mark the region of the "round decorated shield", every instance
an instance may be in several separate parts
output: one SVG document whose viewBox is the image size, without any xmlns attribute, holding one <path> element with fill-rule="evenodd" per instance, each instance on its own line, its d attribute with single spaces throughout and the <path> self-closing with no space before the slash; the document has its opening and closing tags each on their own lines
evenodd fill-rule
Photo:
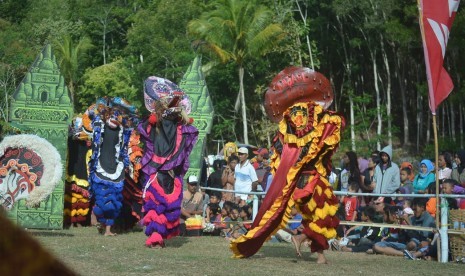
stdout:
<svg viewBox="0 0 465 276">
<path fill-rule="evenodd" d="M 282 120 L 283 116 L 283 112 L 293 105 L 300 102 L 307 102 L 311 101 L 320 105 L 325 109 L 329 107 L 333 100 L 333 94 L 329 80 L 320 73 L 305 67 L 288 67 L 280 72 L 272 81 L 265 94 L 264 106 L 267 114 L 270 120 L 276 123 Z"/>
<path fill-rule="evenodd" d="M 0 143 L 0 204 L 7 209 L 11 209 L 20 199 L 26 199 L 26 206 L 31 207 L 36 206 L 50 195 L 61 179 L 62 175 L 62 165 L 60 155 L 55 147 L 51 143 L 44 139 L 35 135 L 24 134 L 20 135 L 8 136 Z"/>
</svg>

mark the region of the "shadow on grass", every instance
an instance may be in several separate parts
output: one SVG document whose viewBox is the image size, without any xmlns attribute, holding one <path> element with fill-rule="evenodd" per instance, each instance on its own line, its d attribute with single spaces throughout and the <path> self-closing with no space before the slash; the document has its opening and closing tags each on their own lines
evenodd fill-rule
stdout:
<svg viewBox="0 0 465 276">
<path fill-rule="evenodd" d="M 76 235 L 69 233 L 60 232 L 48 231 L 31 231 L 27 233 L 31 234 L 29 235 L 40 237 L 38 236 L 47 237 L 73 237 Z"/>
<path fill-rule="evenodd" d="M 189 239 L 193 237 L 189 237 L 177 236 L 177 237 L 170 239 L 165 242 L 166 246 L 167 247 L 174 248 L 178 248 L 182 247 L 186 244 L 190 242 L 190 240 Z"/>
<path fill-rule="evenodd" d="M 292 244 L 284 244 L 277 246 L 267 246 L 267 244 L 263 244 L 265 245 L 260 249 L 258 253 L 249 258 L 253 259 L 264 258 L 270 257 L 268 258 L 285 258 L 294 263 L 301 261 L 316 261 L 316 254 L 310 254 L 308 249 L 303 247 L 301 248 L 302 252 L 302 257 L 297 257 L 296 253 Z"/>
</svg>

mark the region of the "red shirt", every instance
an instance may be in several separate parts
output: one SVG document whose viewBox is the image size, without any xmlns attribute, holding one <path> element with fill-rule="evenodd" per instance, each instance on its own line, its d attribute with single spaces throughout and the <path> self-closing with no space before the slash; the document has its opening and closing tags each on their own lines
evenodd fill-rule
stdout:
<svg viewBox="0 0 465 276">
<path fill-rule="evenodd" d="M 345 210 L 345 217 L 346 221 L 352 221 L 353 217 L 354 219 L 354 214 L 357 209 L 358 205 L 358 201 L 357 197 L 353 196 L 351 197 L 345 197 L 343 201 L 344 206 Z"/>
</svg>

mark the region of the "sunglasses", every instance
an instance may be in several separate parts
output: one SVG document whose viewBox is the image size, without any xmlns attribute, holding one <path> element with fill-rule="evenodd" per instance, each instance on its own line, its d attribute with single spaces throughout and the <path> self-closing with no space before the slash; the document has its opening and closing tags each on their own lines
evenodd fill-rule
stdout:
<svg viewBox="0 0 465 276">
<path fill-rule="evenodd" d="M 238 153 L 238 155 L 245 155 L 245 153 Z"/>
</svg>

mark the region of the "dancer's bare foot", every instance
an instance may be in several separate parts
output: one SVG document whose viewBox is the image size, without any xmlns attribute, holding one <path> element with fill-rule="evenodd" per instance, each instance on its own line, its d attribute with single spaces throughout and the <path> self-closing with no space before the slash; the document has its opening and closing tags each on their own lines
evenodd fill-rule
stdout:
<svg viewBox="0 0 465 276">
<path fill-rule="evenodd" d="M 296 254 L 298 257 L 302 257 L 302 255 L 300 249 L 303 241 L 306 240 L 306 236 L 301 234 L 299 235 L 293 235 L 291 238 L 291 240 L 295 248 Z"/>
<path fill-rule="evenodd" d="M 162 249 L 165 247 L 159 244 L 156 244 L 154 245 L 149 246 L 149 248 L 154 249 Z"/>
<path fill-rule="evenodd" d="M 118 234 L 111 232 L 111 225 L 106 225 L 105 227 L 105 231 L 104 236 L 115 236 Z"/>
<path fill-rule="evenodd" d="M 317 259 L 316 263 L 319 264 L 329 264 L 329 263 L 324 254 L 323 255 L 323 251 L 318 251 L 317 254 Z"/>
</svg>

